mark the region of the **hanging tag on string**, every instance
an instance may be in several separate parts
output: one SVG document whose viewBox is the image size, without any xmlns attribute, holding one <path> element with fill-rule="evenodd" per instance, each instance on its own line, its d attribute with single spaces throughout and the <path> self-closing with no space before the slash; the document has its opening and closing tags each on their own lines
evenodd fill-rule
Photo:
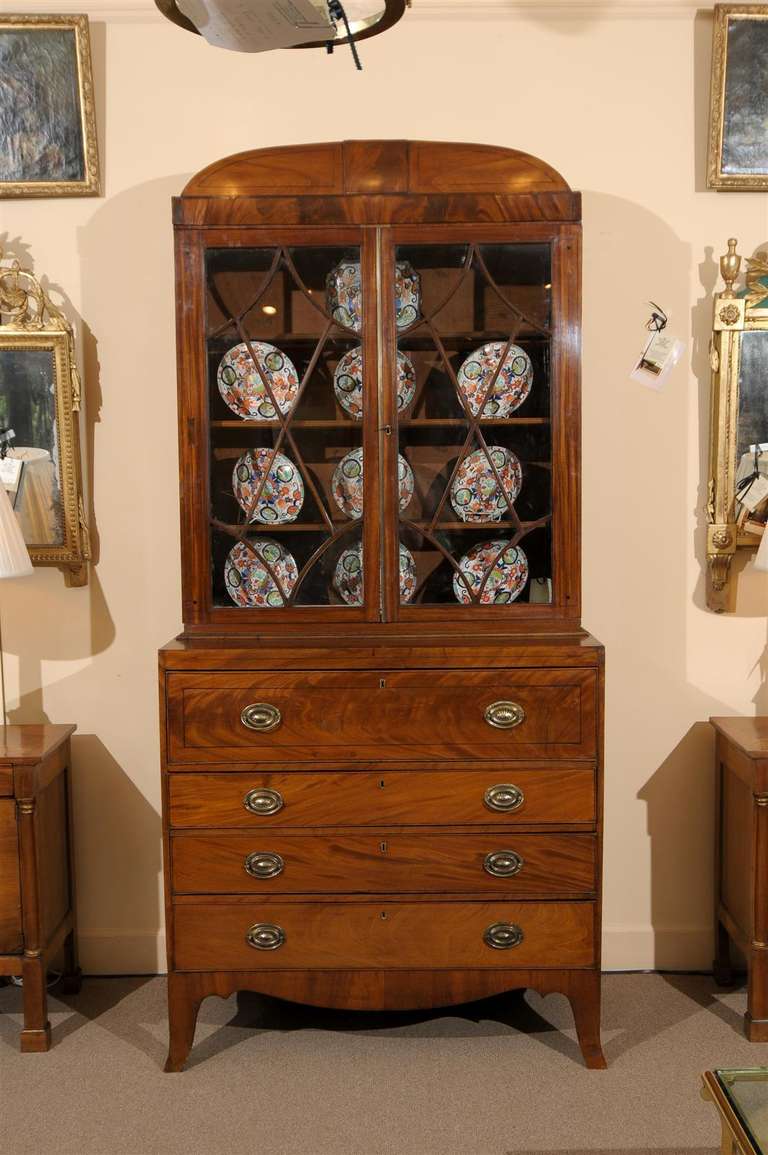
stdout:
<svg viewBox="0 0 768 1155">
<path fill-rule="evenodd" d="M 683 343 L 667 329 L 668 318 L 661 306 L 649 301 L 652 311 L 645 327 L 651 333 L 630 375 L 631 379 L 657 391 L 661 389 L 671 369 L 677 364 L 684 347 Z"/>
</svg>

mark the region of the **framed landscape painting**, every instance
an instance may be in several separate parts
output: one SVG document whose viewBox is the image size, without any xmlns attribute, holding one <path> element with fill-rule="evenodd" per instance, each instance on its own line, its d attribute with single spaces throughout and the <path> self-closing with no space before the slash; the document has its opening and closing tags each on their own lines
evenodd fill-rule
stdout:
<svg viewBox="0 0 768 1155">
<path fill-rule="evenodd" d="M 0 15 L 0 197 L 99 195 L 100 186 L 88 21 L 86 16 Z"/>
<path fill-rule="evenodd" d="M 768 4 L 716 4 L 714 12 L 711 112 L 707 183 L 709 188 L 725 190 L 768 190 Z"/>
</svg>

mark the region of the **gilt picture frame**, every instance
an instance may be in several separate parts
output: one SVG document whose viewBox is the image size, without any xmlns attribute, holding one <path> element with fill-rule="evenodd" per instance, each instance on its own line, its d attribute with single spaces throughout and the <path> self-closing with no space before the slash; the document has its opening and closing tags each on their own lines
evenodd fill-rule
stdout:
<svg viewBox="0 0 768 1155">
<path fill-rule="evenodd" d="M 708 188 L 719 190 L 763 191 L 768 189 L 768 96 L 768 4 L 715 4 L 714 14 L 711 99 L 707 181 Z"/>
<path fill-rule="evenodd" d="M 101 192 L 88 17 L 84 15 L 0 15 L 0 197 L 43 197 L 96 196 Z"/>
</svg>

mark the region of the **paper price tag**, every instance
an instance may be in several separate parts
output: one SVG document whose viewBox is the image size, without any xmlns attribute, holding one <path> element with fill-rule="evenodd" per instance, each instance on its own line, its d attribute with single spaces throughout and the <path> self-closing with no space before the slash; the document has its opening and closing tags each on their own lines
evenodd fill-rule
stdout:
<svg viewBox="0 0 768 1155">
<path fill-rule="evenodd" d="M 652 335 L 630 375 L 631 379 L 658 391 L 664 383 L 670 371 L 678 361 L 684 348 L 683 343 L 665 329 Z"/>
<path fill-rule="evenodd" d="M 17 458 L 7 456 L 0 460 L 0 482 L 11 495 L 15 495 L 18 489 L 20 479 L 23 466 L 23 461 Z"/>
<path fill-rule="evenodd" d="M 748 487 L 739 494 L 739 501 L 748 511 L 753 512 L 768 498 L 768 478 L 761 475 L 754 479 Z"/>
</svg>

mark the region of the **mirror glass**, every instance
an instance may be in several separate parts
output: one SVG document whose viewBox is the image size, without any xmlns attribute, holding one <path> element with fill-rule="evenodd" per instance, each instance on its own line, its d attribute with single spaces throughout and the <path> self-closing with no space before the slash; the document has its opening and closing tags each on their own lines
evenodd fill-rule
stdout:
<svg viewBox="0 0 768 1155">
<path fill-rule="evenodd" d="M 60 546 L 65 542 L 56 411 L 56 368 L 53 348 L 35 347 L 0 347 L 0 435 L 6 459 L 18 459 L 21 467 L 5 466 L 4 483 L 20 523 L 27 546 L 45 547 Z"/>
</svg>

